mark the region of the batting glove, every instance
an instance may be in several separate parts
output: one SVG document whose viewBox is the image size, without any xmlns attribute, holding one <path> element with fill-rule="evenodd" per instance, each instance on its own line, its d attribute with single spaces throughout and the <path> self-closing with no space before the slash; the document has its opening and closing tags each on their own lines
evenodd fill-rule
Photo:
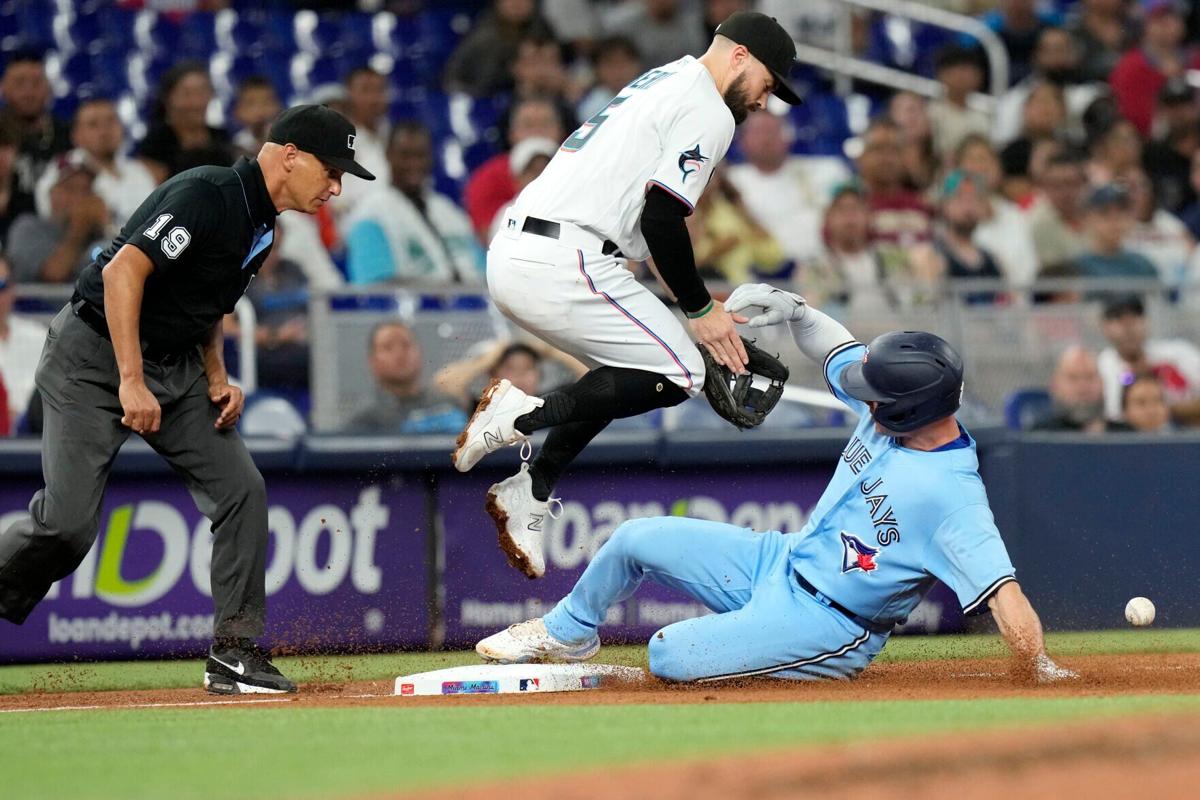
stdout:
<svg viewBox="0 0 1200 800">
<path fill-rule="evenodd" d="M 725 311 L 750 317 L 748 324 L 755 328 L 778 324 L 783 322 L 800 319 L 804 314 L 806 301 L 800 295 L 782 290 L 766 284 L 744 284 L 733 291 L 725 302 Z M 762 313 L 751 314 L 760 309 Z"/>
</svg>

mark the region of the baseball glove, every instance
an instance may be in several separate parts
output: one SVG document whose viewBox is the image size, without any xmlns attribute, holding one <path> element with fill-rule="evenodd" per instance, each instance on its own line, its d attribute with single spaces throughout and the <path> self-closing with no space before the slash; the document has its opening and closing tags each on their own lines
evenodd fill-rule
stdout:
<svg viewBox="0 0 1200 800">
<path fill-rule="evenodd" d="M 749 360 L 746 366 L 747 374 L 737 376 L 729 369 L 719 364 L 703 345 L 698 345 L 706 366 L 704 392 L 714 411 L 740 429 L 747 429 L 759 426 L 774 408 L 782 396 L 784 385 L 789 376 L 789 369 L 775 357 L 756 347 L 753 342 L 742 337 Z M 767 379 L 770 383 L 763 389 L 755 388 L 752 381 L 756 376 Z"/>
</svg>

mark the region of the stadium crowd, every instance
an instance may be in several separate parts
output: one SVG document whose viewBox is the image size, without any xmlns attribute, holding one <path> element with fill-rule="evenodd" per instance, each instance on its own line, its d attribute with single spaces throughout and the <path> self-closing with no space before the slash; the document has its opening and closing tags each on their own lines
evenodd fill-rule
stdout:
<svg viewBox="0 0 1200 800">
<path fill-rule="evenodd" d="M 817 110 L 753 114 L 739 129 L 733 150 L 688 222 L 699 267 L 706 279 L 735 285 L 753 279 L 785 284 L 835 313 L 912 310 L 947 300 L 998 307 L 1102 299 L 1101 329 L 1111 346 L 1099 353 L 1068 346 L 1049 381 L 1044 417 L 1028 421 L 1040 430 L 1157 431 L 1200 423 L 1200 349 L 1187 341 L 1149 338 L 1145 306 L 1137 295 L 1097 295 L 1087 281 L 1124 279 L 1182 303 L 1200 276 L 1200 47 L 1200 4 L 1160 0 L 1076 0 L 1072 2 L 938 0 L 950 10 L 978 15 L 1008 50 L 1010 85 L 994 103 L 984 96 L 990 68 L 978 41 L 955 33 L 906 49 L 883 15 L 856 8 L 851 15 L 853 54 L 936 79 L 938 97 L 855 83 L 869 114 L 834 94 L 830 77 L 805 67 Z M 509 203 L 546 166 L 563 139 L 645 69 L 704 49 L 718 23 L 735 10 L 752 7 L 776 16 L 798 40 L 826 47 L 834 41 L 841 8 L 832 0 L 498 0 L 474 3 L 364 2 L 362 12 L 417 19 L 437 5 L 461 6 L 463 26 L 452 49 L 426 55 L 440 66 L 426 90 L 494 108 L 496 137 L 472 143 L 468 160 L 419 112 L 420 100 L 398 104 L 412 82 L 370 57 L 299 96 L 268 74 L 242 74 L 227 97 L 219 97 L 214 62 L 178 59 L 161 73 L 142 115 L 130 116 L 120 97 L 85 93 L 70 98 L 71 118 L 60 117 L 51 50 L 9 49 L 0 56 L 0 434 L 38 430 L 33 374 L 46 330 L 12 309 L 18 286 L 69 283 L 160 181 L 196 165 L 224 164 L 258 151 L 271 121 L 288 102 L 321 101 L 345 113 L 357 127 L 357 158 L 381 179 L 374 185 L 348 182 L 342 195 L 315 216 L 281 215 L 272 256 L 251 287 L 260 386 L 303 393 L 309 384 L 309 290 L 390 284 L 483 286 L 485 247 Z M 565 356 L 525 342 L 491 342 L 457 364 L 425 364 L 415 331 L 397 320 L 373 330 L 365 357 L 377 385 L 369 405 L 348 416 L 350 432 L 457 432 L 486 376 L 505 375 L 536 390 L 549 363 L 563 375 L 582 368 Z M 811 132 L 829 99 L 845 118 L 845 133 L 825 142 Z M 197 2 L 194 14 L 211 14 L 231 3 Z M 628 265 L 640 278 L 655 280 L 649 264 Z"/>
</svg>

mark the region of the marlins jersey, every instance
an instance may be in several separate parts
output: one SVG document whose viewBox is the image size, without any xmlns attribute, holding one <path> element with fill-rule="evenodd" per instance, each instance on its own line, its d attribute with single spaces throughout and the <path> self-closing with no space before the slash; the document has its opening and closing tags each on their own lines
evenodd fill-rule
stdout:
<svg viewBox="0 0 1200 800">
<path fill-rule="evenodd" d="M 650 256 L 639 223 L 649 185 L 659 185 L 693 209 L 731 141 L 736 123 L 708 71 L 696 58 L 688 56 L 643 74 L 625 88 L 604 108 L 575 131 L 563 144 L 541 175 L 521 193 L 513 209 L 516 215 L 576 224 L 616 243 L 626 258 L 641 260 Z"/>
<path fill-rule="evenodd" d="M 817 589 L 858 615 L 886 627 L 904 621 L 937 578 L 953 589 L 967 615 L 986 609 L 986 601 L 1002 584 L 1015 579 L 1013 567 L 994 521 L 978 468 L 975 443 L 961 425 L 959 439 L 935 451 L 919 451 L 902 447 L 895 439 L 878 433 L 866 404 L 847 395 L 840 386 L 840 375 L 849 364 L 868 356 L 864 346 L 855 342 L 834 350 L 827 358 L 823 369 L 831 391 L 860 415 L 860 421 L 841 456 L 835 474 L 802 531 L 797 534 L 789 556 L 792 567 Z"/>
</svg>

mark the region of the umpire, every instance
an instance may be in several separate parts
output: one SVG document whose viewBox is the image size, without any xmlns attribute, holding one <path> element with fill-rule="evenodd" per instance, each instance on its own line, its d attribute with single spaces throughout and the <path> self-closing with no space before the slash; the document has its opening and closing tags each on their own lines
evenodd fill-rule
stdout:
<svg viewBox="0 0 1200 800">
<path fill-rule="evenodd" d="M 35 379 L 44 403 L 42 460 L 45 488 L 34 495 L 27 515 L 0 533 L 0 616 L 20 625 L 55 582 L 74 571 L 96 539 L 102 498 L 113 459 L 131 431 L 140 434 L 183 478 L 200 511 L 212 521 L 211 587 L 215 610 L 213 647 L 209 651 L 204 683 L 209 691 L 225 694 L 296 691 L 295 685 L 281 674 L 254 641 L 264 630 L 268 521 L 265 484 L 235 428 L 245 403 L 241 389 L 230 384 L 223 360 L 222 317 L 231 312 L 270 252 L 277 214 L 290 209 L 312 214 L 341 191 L 343 172 L 371 181 L 375 177 L 354 160 L 355 126 L 325 106 L 305 105 L 288 109 L 276 120 L 256 160 L 240 159 L 232 168 L 207 166 L 181 172 L 151 193 L 109 246 L 80 274 L 72 300 L 51 323 Z"/>
</svg>

